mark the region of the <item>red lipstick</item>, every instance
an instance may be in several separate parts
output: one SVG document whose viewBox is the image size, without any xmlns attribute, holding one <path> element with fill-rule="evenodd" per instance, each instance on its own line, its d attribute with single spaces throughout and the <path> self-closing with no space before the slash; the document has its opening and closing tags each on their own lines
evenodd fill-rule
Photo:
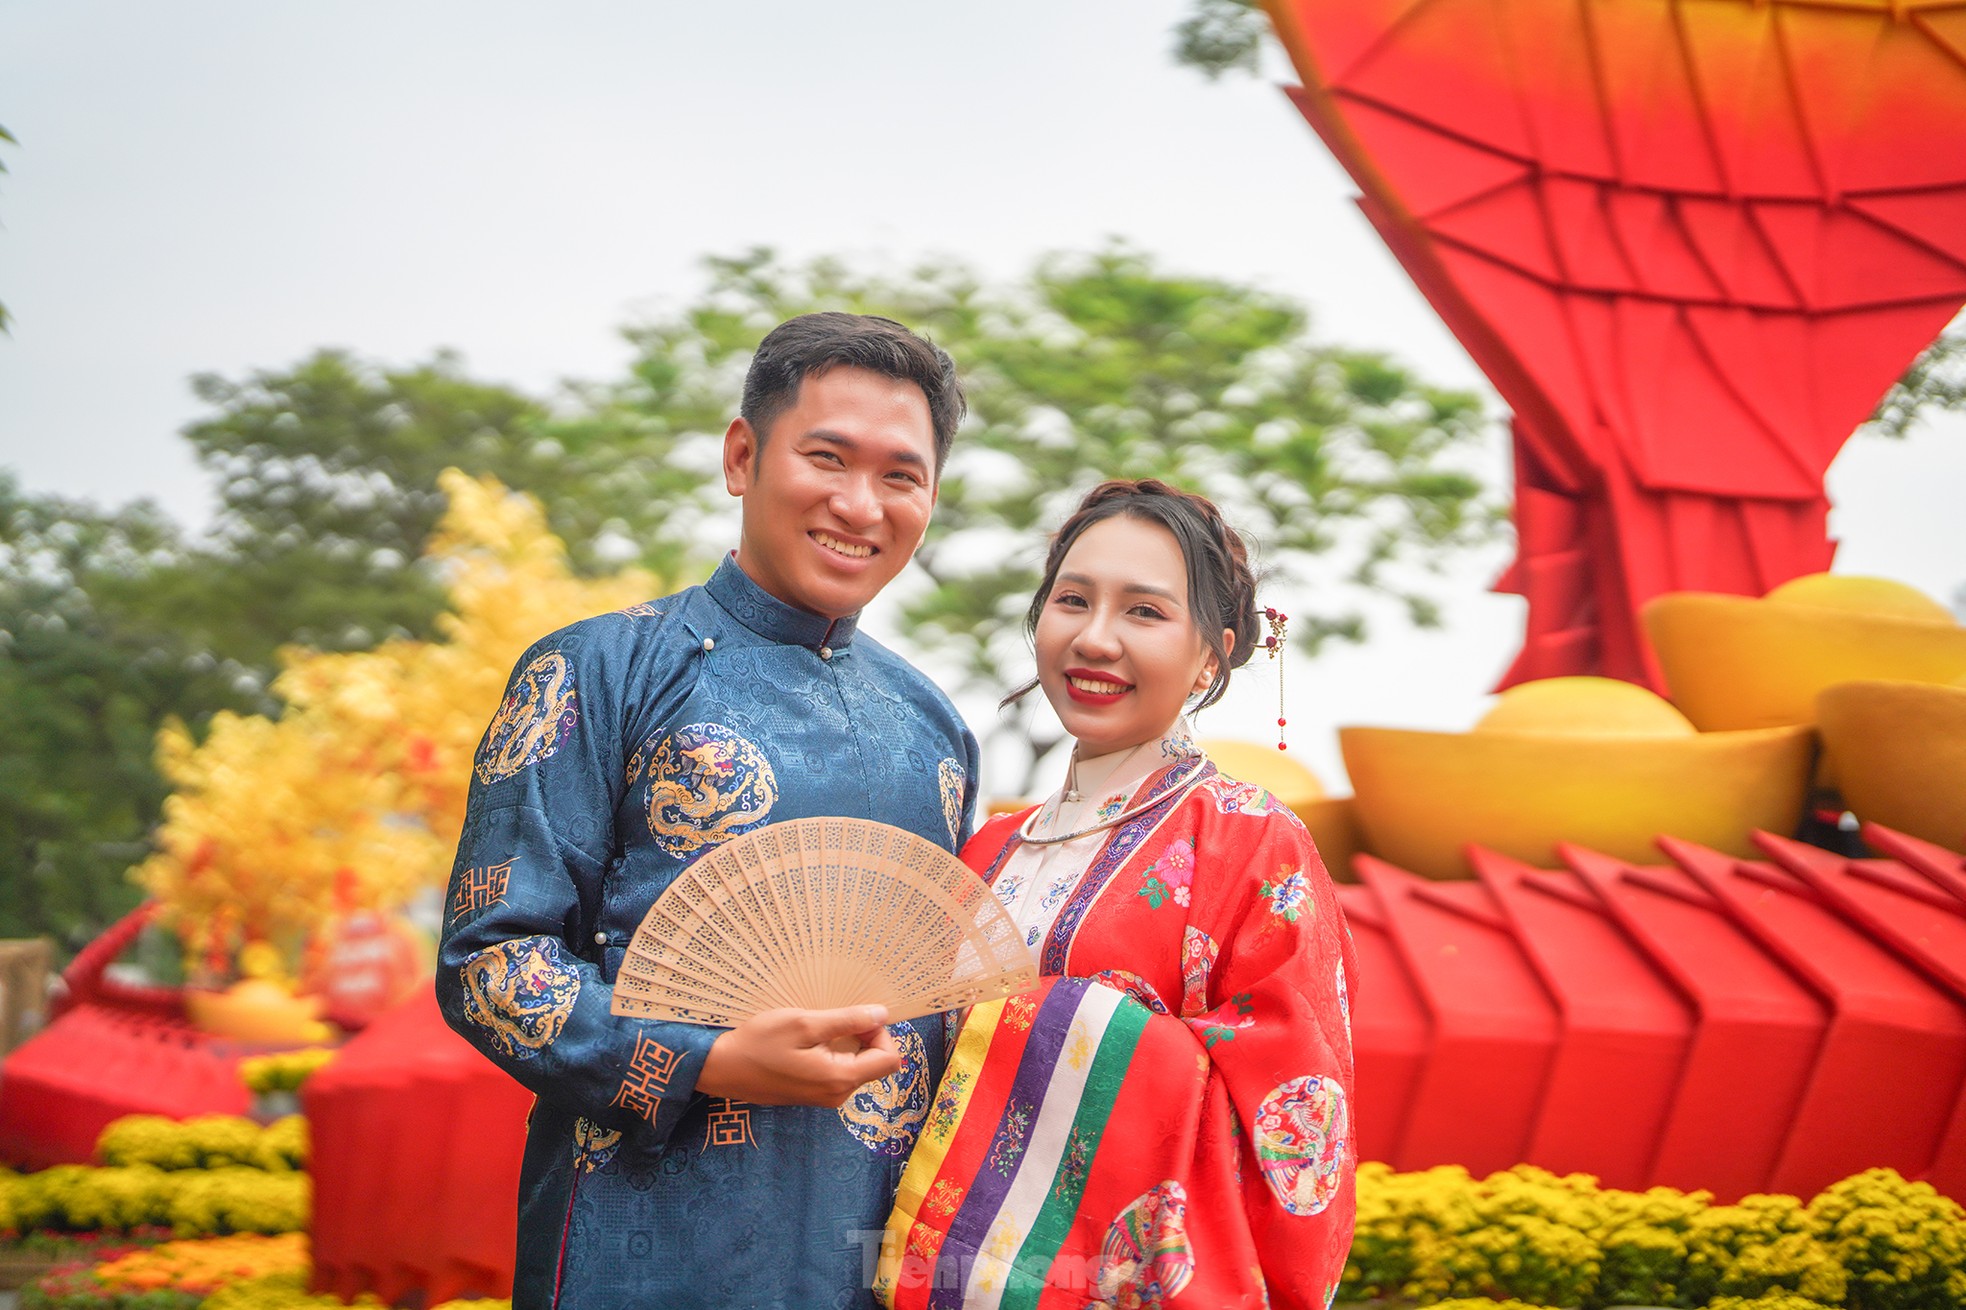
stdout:
<svg viewBox="0 0 1966 1310">
<path fill-rule="evenodd" d="M 1072 668 L 1064 671 L 1066 681 L 1065 688 L 1069 697 L 1076 703 L 1097 706 L 1113 705 L 1132 690 L 1132 685 L 1123 682 L 1109 673 L 1079 668 Z M 1072 683 L 1074 678 L 1120 686 L 1122 690 L 1109 693 L 1096 693 L 1080 688 Z"/>
</svg>

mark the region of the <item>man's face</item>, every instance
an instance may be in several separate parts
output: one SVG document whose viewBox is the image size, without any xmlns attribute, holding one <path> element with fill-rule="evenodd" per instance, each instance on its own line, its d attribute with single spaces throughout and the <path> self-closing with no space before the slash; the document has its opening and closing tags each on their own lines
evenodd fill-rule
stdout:
<svg viewBox="0 0 1966 1310">
<path fill-rule="evenodd" d="M 834 619 L 857 612 L 905 567 L 920 542 L 936 499 L 933 426 L 926 398 L 918 385 L 844 365 L 802 381 L 795 404 L 777 417 L 763 446 L 745 419 L 734 420 L 725 436 L 724 470 L 728 492 L 744 499 L 737 562 L 758 585 L 783 602 Z"/>
</svg>

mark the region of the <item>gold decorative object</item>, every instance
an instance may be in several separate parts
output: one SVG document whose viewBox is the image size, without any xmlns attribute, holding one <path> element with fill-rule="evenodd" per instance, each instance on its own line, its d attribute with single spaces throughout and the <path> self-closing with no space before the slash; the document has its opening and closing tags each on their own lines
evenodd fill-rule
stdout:
<svg viewBox="0 0 1966 1310">
<path fill-rule="evenodd" d="M 1818 574 L 1793 579 L 1760 598 L 1691 592 L 1657 596 L 1642 609 L 1642 617 L 1675 705 L 1703 732 L 1814 723 L 1818 694 L 1837 683 L 1879 679 L 1944 684 L 1966 675 L 1966 630 L 1938 603 L 1915 589 L 1887 579 Z"/>
<path fill-rule="evenodd" d="M 1814 731 L 1800 726 L 1702 734 L 1666 702 L 1640 687 L 1610 679 L 1571 676 L 1512 687 L 1475 730 L 1462 734 L 1363 727 L 1340 728 L 1340 743 L 1355 792 L 1354 809 L 1365 850 L 1412 872 L 1443 879 L 1472 876 L 1463 850 L 1475 843 L 1534 865 L 1556 867 L 1555 843 L 1568 842 L 1641 863 L 1657 858 L 1652 838 L 1665 833 L 1745 857 L 1756 853 L 1748 837 L 1757 828 L 1789 834 L 1802 813 L 1814 749 Z"/>
<path fill-rule="evenodd" d="M 1910 682 L 1872 680 L 1847 682 L 1825 689 L 1817 699 L 1817 714 L 1826 748 L 1834 753 L 1844 803 L 1862 820 L 1890 827 L 1959 852 L 1966 852 L 1966 684 L 1945 686 Z"/>
</svg>

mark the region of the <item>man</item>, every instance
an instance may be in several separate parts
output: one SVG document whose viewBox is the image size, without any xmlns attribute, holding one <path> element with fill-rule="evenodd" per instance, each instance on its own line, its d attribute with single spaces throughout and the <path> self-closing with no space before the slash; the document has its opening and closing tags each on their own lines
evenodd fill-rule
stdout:
<svg viewBox="0 0 1966 1310">
<path fill-rule="evenodd" d="M 880 1010 L 771 1011 L 730 1030 L 612 1017 L 610 985 L 645 910 L 683 868 L 719 843 L 773 821 L 831 814 L 878 818 L 957 850 L 967 836 L 976 794 L 976 743 L 947 699 L 904 661 L 856 631 L 856 615 L 912 557 L 934 506 L 938 476 L 965 402 L 947 354 L 890 320 L 828 312 L 789 320 L 761 342 L 723 446 L 726 489 L 743 500 L 740 543 L 703 586 L 562 629 L 525 653 L 479 750 L 438 967 L 438 994 L 450 1025 L 536 1093 L 522 1172 L 515 1309 L 712 1306 L 806 1308 L 868 1305 L 864 1236 L 881 1229 L 944 1060 L 940 1023 L 884 1025 Z"/>
</svg>

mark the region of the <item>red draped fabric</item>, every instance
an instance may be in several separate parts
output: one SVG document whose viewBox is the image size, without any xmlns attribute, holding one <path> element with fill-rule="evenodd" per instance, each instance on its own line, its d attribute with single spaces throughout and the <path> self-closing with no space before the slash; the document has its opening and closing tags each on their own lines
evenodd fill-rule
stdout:
<svg viewBox="0 0 1966 1310">
<path fill-rule="evenodd" d="M 420 1290 L 427 1305 L 462 1296 L 506 1297 L 511 1291 L 515 1247 L 517 1191 L 525 1122 L 533 1097 L 447 1028 L 427 986 L 408 1001 L 377 1019 L 304 1086 L 303 1102 L 310 1126 L 314 1199 L 314 1288 L 344 1297 L 367 1291 L 393 1302 Z"/>
</svg>

